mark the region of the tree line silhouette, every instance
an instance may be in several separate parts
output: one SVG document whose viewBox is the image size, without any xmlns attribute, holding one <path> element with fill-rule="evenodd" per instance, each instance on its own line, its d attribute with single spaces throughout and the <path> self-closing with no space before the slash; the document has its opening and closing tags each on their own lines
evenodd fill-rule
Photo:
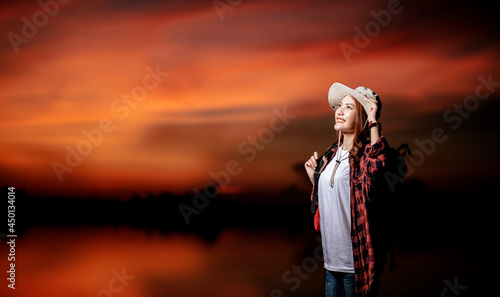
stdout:
<svg viewBox="0 0 500 297">
<path fill-rule="evenodd" d="M 193 194 L 176 195 L 166 192 L 157 195 L 149 194 L 145 196 L 132 195 L 130 199 L 77 198 L 61 197 L 36 198 L 24 190 L 16 188 L 16 219 L 15 230 L 19 237 L 33 226 L 64 227 L 74 227 L 85 226 L 99 228 L 105 226 L 119 227 L 124 226 L 136 229 L 143 229 L 149 232 L 154 230 L 165 234 L 173 232 L 193 233 L 210 242 L 225 228 L 241 228 L 251 230 L 274 228 L 281 230 L 283 234 L 295 235 L 302 230 L 313 230 L 312 215 L 309 210 L 309 193 L 292 186 L 276 197 L 263 193 L 256 199 L 255 194 L 221 194 L 211 199 L 209 204 L 196 215 L 191 216 L 188 225 L 179 209 L 179 204 L 192 204 Z M 391 231 L 396 242 L 402 249 L 422 249 L 430 241 L 456 241 L 465 240 L 463 234 L 475 232 L 473 216 L 479 204 L 470 204 L 470 193 L 442 193 L 429 190 L 426 185 L 417 180 L 406 181 L 399 197 L 387 206 L 387 212 L 391 217 Z M 249 195 L 253 195 L 253 201 L 282 201 L 275 203 L 246 202 Z M 4 224 L 0 224 L 0 234 L 7 234 L 7 218 Z M 303 201 L 303 203 L 280 203 L 284 201 Z M 7 193 L 7 187 L 2 187 L 3 193 Z M 6 205 L 4 214 L 8 215 Z"/>
</svg>

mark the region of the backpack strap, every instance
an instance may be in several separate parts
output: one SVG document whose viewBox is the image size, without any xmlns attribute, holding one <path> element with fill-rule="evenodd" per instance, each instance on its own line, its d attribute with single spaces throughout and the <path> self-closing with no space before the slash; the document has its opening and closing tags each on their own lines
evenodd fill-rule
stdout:
<svg viewBox="0 0 500 297">
<path fill-rule="evenodd" d="M 332 149 L 336 147 L 338 143 L 334 143 L 315 161 L 317 161 L 317 165 L 316 169 L 314 173 L 314 181 L 313 192 L 312 196 L 310 209 L 313 215 L 315 214 L 317 209 L 318 203 L 318 186 L 319 178 L 321 173 L 320 170 L 323 166 L 323 157 L 327 157 L 328 161 L 331 157 L 332 153 Z"/>
<path fill-rule="evenodd" d="M 413 155 L 410 149 L 408 144 L 406 143 L 401 144 L 396 150 L 399 152 L 402 150 L 404 151 L 401 153 L 400 153 L 403 157 L 407 155 L 406 154 L 407 152 L 410 157 L 413 157 Z"/>
</svg>

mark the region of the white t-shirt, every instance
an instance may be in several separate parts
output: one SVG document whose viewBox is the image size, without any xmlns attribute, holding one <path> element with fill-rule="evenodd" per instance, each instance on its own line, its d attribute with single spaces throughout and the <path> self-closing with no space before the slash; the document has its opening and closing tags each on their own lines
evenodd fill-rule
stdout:
<svg viewBox="0 0 500 297">
<path fill-rule="evenodd" d="M 339 148 L 333 158 L 320 175 L 318 189 L 318 200 L 323 253 L 324 255 L 324 266 L 327 270 L 346 273 L 354 273 L 353 252 L 351 238 L 351 223 L 350 190 L 350 179 L 349 153 Z M 343 156 L 335 174 L 334 179 L 333 188 L 329 184 L 338 155 Z"/>
</svg>

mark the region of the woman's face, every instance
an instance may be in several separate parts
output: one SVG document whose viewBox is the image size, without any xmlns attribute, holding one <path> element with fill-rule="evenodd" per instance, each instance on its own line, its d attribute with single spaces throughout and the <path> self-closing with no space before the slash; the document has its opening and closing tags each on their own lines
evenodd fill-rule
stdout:
<svg viewBox="0 0 500 297">
<path fill-rule="evenodd" d="M 340 105 L 336 107 L 335 112 L 335 122 L 334 129 L 341 132 L 346 133 L 353 133 L 355 125 L 357 112 L 356 107 L 355 100 L 352 96 L 348 95 L 341 100 Z"/>
</svg>

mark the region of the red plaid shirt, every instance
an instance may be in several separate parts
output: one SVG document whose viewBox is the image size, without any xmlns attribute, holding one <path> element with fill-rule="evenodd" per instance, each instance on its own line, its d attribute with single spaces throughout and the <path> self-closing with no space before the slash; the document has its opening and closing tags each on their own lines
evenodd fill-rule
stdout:
<svg viewBox="0 0 500 297">
<path fill-rule="evenodd" d="M 370 222 L 367 209 L 373 201 L 371 196 L 373 187 L 380 175 L 381 170 L 386 164 L 386 158 L 385 151 L 389 146 L 383 136 L 373 145 L 367 143 L 358 167 L 354 168 L 351 165 L 350 172 L 351 206 L 351 236 L 353 251 L 356 285 L 356 296 L 365 296 L 371 293 L 372 288 L 379 272 L 375 265 L 385 264 L 385 258 L 381 257 L 379 261 L 384 263 L 376 263 L 375 250 L 370 229 Z M 320 231 L 319 210 L 317 208 L 314 219 L 315 230 Z M 334 156 L 338 146 L 334 146 L 331 150 L 334 153 L 329 156 Z M 315 185 L 312 192 L 317 191 L 317 187 Z"/>
</svg>

